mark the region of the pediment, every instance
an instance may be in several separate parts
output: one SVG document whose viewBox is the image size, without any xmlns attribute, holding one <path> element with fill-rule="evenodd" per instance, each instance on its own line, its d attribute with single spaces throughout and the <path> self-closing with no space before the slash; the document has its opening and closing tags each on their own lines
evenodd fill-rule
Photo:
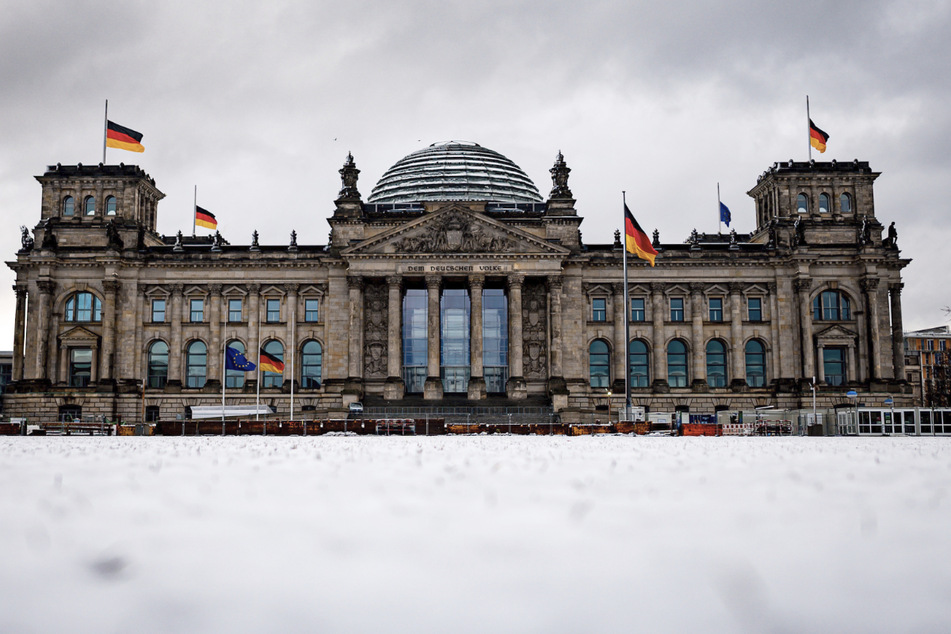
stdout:
<svg viewBox="0 0 951 634">
<path fill-rule="evenodd" d="M 77 326 L 59 335 L 58 338 L 62 344 L 93 344 L 97 343 L 99 339 L 99 335 L 81 326 Z"/>
<path fill-rule="evenodd" d="M 503 254 L 512 253 L 562 256 L 570 254 L 568 249 L 550 243 L 531 234 L 473 211 L 463 206 L 451 206 L 409 222 L 342 251 L 342 255 L 386 255 L 407 254 L 418 255 L 441 254 Z"/>
<path fill-rule="evenodd" d="M 857 337 L 857 333 L 837 324 L 829 327 L 815 334 L 817 342 L 824 343 L 831 343 L 852 341 Z"/>
</svg>

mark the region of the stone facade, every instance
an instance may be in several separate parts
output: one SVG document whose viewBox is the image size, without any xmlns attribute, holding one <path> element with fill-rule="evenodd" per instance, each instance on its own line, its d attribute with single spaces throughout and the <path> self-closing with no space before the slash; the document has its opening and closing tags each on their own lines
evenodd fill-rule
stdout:
<svg viewBox="0 0 951 634">
<path fill-rule="evenodd" d="M 234 245 L 220 237 L 161 236 L 154 231 L 160 192 L 151 178 L 135 166 L 54 166 L 38 178 L 43 188 L 40 219 L 9 266 L 17 273 L 13 374 L 4 405 L 8 414 L 43 420 L 65 415 L 120 417 L 128 422 L 184 415 L 186 406 L 220 404 L 226 345 L 235 344 L 256 362 L 258 349 L 278 350 L 285 365 L 284 376 L 231 375 L 227 403 L 249 405 L 258 400 L 289 416 L 292 390 L 296 416 L 342 416 L 351 401 L 453 400 L 466 405 L 497 399 L 549 401 L 566 421 L 592 419 L 609 403 L 615 411 L 624 404 L 625 364 L 631 362 L 631 403 L 651 411 L 788 408 L 811 404 L 813 376 L 822 408 L 847 403 L 846 392 L 854 389 L 869 401 L 890 394 L 898 405 L 912 404 L 905 378 L 901 318 L 901 260 L 894 233 L 885 236 L 875 214 L 872 187 L 877 174 L 865 163 L 774 163 L 749 192 L 756 202 L 757 229 L 749 235 L 691 235 L 682 243 L 661 243 L 655 231 L 656 266 L 629 259 L 629 305 L 625 306 L 621 243 L 584 245 L 562 155 L 552 168 L 553 192 L 545 202 L 423 201 L 402 206 L 363 203 L 357 185 L 357 169 L 351 156 L 341 171 L 343 187 L 335 203 L 329 245 L 281 245 Z"/>
</svg>

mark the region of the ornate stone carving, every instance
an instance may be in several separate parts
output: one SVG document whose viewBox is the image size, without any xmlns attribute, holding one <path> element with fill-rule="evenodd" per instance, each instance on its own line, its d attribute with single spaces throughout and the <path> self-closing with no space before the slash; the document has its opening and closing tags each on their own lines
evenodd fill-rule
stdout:
<svg viewBox="0 0 951 634">
<path fill-rule="evenodd" d="M 290 236 L 290 243 L 288 247 L 288 251 L 296 251 L 298 250 L 296 230 L 292 230 Z"/>
<path fill-rule="evenodd" d="M 549 287 L 552 292 L 558 291 L 559 293 L 563 287 L 563 278 L 559 275 L 553 275 L 548 277 L 548 281 Z"/>
<path fill-rule="evenodd" d="M 29 229 L 25 226 L 21 226 L 21 251 L 31 251 L 34 246 L 34 239 L 30 234 Z"/>
<path fill-rule="evenodd" d="M 803 278 L 794 280 L 794 285 L 796 292 L 803 294 L 810 293 L 813 283 L 812 279 Z"/>
<path fill-rule="evenodd" d="M 548 374 L 547 343 L 547 305 L 546 290 L 543 280 L 534 280 L 524 285 L 522 303 L 522 309 L 523 371 L 525 379 L 546 379 Z"/>
<path fill-rule="evenodd" d="M 339 198 L 345 198 L 360 199 L 360 194 L 357 188 L 357 182 L 360 171 L 356 166 L 352 153 L 348 153 L 347 158 L 343 166 L 339 171 L 342 181 L 342 188 L 339 193 Z"/>
<path fill-rule="evenodd" d="M 417 253 L 456 253 L 497 252 L 511 251 L 516 244 L 515 240 L 495 228 L 491 228 L 464 215 L 445 214 L 431 223 L 426 225 L 422 231 L 408 235 L 394 242 L 394 246 L 397 251 Z"/>
<path fill-rule="evenodd" d="M 252 231 L 252 240 L 250 248 L 251 251 L 260 251 L 259 240 L 259 235 L 257 230 Z"/>
<path fill-rule="evenodd" d="M 666 289 L 667 284 L 663 282 L 650 282 L 650 288 L 653 293 L 664 293 Z"/>
<path fill-rule="evenodd" d="M 364 279 L 360 276 L 347 276 L 348 289 L 356 289 L 358 290 L 364 288 Z"/>
<path fill-rule="evenodd" d="M 123 241 L 118 231 L 115 220 L 111 219 L 106 223 L 106 231 L 108 243 L 108 248 L 120 250 L 124 247 Z"/>
<path fill-rule="evenodd" d="M 554 164 L 550 171 L 552 179 L 553 185 L 550 196 L 552 198 L 572 198 L 572 193 L 568 186 L 568 178 L 571 170 L 566 164 L 561 151 L 559 151 Z"/>
<path fill-rule="evenodd" d="M 364 295 L 364 377 L 368 379 L 385 379 L 387 375 L 388 343 L 388 286 L 385 282 L 373 281 L 365 284 Z"/>
<path fill-rule="evenodd" d="M 176 235 L 176 239 L 173 247 L 173 251 L 178 252 L 183 251 L 183 236 L 182 231 L 179 230 Z"/>
<path fill-rule="evenodd" d="M 867 278 L 862 280 L 861 281 L 861 286 L 864 291 L 868 293 L 876 291 L 878 287 L 880 280 L 876 278 Z"/>
</svg>

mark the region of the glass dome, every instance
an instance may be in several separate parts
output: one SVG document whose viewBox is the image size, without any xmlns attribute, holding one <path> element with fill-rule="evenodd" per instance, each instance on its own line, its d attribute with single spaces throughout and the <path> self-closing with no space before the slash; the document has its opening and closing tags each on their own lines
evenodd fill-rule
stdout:
<svg viewBox="0 0 951 634">
<path fill-rule="evenodd" d="M 503 155 L 475 143 L 459 141 L 450 141 L 430 145 L 403 158 L 386 171 L 374 188 L 368 199 L 369 203 L 398 203 L 447 200 L 532 203 L 543 202 L 534 184 L 518 166 Z"/>
</svg>

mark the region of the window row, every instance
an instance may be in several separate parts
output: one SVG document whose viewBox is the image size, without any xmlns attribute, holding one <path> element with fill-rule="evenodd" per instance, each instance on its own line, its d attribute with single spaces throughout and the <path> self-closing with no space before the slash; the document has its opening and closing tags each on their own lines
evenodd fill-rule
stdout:
<svg viewBox="0 0 951 634">
<path fill-rule="evenodd" d="M 87 196 L 83 199 L 80 211 L 84 216 L 92 216 L 96 214 L 96 201 L 94 196 Z M 71 196 L 65 196 L 62 202 L 62 216 L 74 216 L 77 212 L 75 199 Z M 117 200 L 115 196 L 110 195 L 105 198 L 105 215 L 109 216 L 117 214 Z"/>
<path fill-rule="evenodd" d="M 712 388 L 725 388 L 729 384 L 727 345 L 721 340 L 713 339 L 707 343 L 705 351 L 707 384 Z M 667 370 L 667 382 L 670 387 L 686 387 L 690 384 L 688 344 L 678 338 L 668 344 L 666 352 Z M 630 384 L 631 388 L 649 388 L 651 383 L 651 364 L 648 344 L 642 340 L 636 339 L 629 342 L 628 357 Z M 596 339 L 589 345 L 589 375 L 591 388 L 607 388 L 611 386 L 611 355 L 607 341 Z M 743 378 L 749 387 L 766 387 L 766 346 L 761 340 L 752 339 L 744 346 L 745 374 Z"/>
<path fill-rule="evenodd" d="M 707 301 L 707 321 L 714 322 L 721 322 L 725 320 L 724 304 L 725 297 L 710 297 Z M 648 299 L 643 297 L 630 298 L 630 322 L 647 322 L 647 311 Z M 668 302 L 668 321 L 675 322 L 684 322 L 686 317 L 684 297 L 669 297 Z M 764 320 L 763 305 L 763 299 L 759 297 L 749 297 L 747 301 L 745 319 L 751 322 L 760 322 Z M 607 315 L 606 298 L 597 298 L 592 298 L 592 305 L 591 321 L 598 322 L 607 322 Z M 729 318 L 728 312 L 725 317 Z"/>
<path fill-rule="evenodd" d="M 317 340 L 307 340 L 301 346 L 298 357 L 297 379 L 302 389 L 315 389 L 320 388 L 322 368 L 322 346 Z M 185 346 L 185 388 L 203 388 L 207 378 L 208 347 L 202 340 L 193 340 Z M 147 384 L 149 388 L 162 389 L 167 385 L 169 370 L 169 346 L 165 341 L 157 340 L 149 344 L 147 356 Z M 225 389 L 237 389 L 243 387 L 247 373 L 239 370 L 225 370 Z M 266 388 L 281 387 L 286 373 L 261 370 L 261 385 Z M 284 348 L 282 343 L 276 340 L 267 341 L 262 349 L 271 358 L 283 364 Z M 243 355 L 247 352 L 244 344 L 237 340 L 232 340 L 227 345 Z M 290 368 L 285 367 L 285 371 L 289 372 Z"/>
<path fill-rule="evenodd" d="M 839 213 L 844 214 L 851 214 L 853 209 L 852 198 L 849 193 L 842 193 L 839 198 L 840 209 Z M 831 196 L 826 193 L 820 193 L 818 201 L 818 212 L 823 215 L 831 212 Z M 810 202 L 810 197 L 805 193 L 800 193 L 797 197 L 797 209 L 798 213 L 805 214 L 810 212 L 809 206 Z"/>
<path fill-rule="evenodd" d="M 232 323 L 240 323 L 245 322 L 245 301 L 240 298 L 227 299 L 227 322 Z M 265 323 L 282 323 L 282 299 L 267 298 L 264 303 L 265 308 L 264 319 Z M 188 300 L 188 321 L 195 323 L 205 322 L 206 302 L 204 298 L 193 298 Z M 168 300 L 164 298 L 151 299 L 151 315 L 150 322 L 155 323 L 164 323 L 167 318 Z M 303 299 L 304 322 L 320 322 L 320 303 L 318 299 Z"/>
</svg>

